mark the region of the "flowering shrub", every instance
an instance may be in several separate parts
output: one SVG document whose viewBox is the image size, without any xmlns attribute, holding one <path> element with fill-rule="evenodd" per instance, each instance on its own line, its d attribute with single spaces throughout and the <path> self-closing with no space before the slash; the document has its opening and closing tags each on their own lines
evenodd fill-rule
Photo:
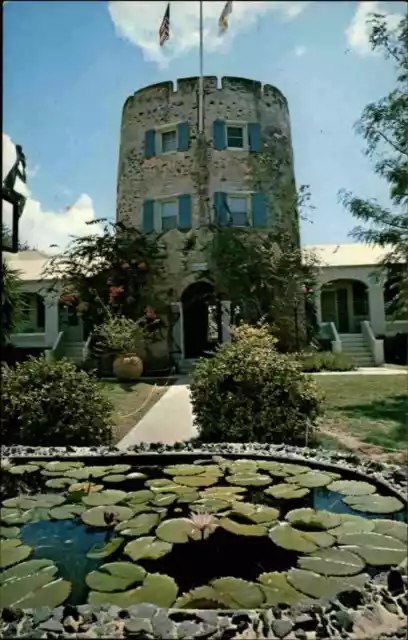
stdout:
<svg viewBox="0 0 408 640">
<path fill-rule="evenodd" d="M 123 316 L 110 316 L 107 320 L 96 328 L 94 332 L 94 349 L 96 352 L 109 351 L 116 355 L 135 353 L 139 353 L 145 349 L 149 336 L 143 319 L 136 321 L 130 319 Z"/>
</svg>

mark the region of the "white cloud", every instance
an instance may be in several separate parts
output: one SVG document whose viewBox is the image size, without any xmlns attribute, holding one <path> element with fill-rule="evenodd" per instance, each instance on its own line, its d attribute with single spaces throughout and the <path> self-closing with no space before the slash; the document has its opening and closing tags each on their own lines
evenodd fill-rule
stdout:
<svg viewBox="0 0 408 640">
<path fill-rule="evenodd" d="M 110 15 L 118 35 L 126 39 L 142 49 L 145 59 L 156 62 L 163 68 L 168 66 L 170 60 L 184 54 L 199 44 L 199 2 L 182 0 L 171 2 L 170 27 L 170 40 L 161 48 L 159 44 L 158 32 L 167 5 L 167 1 L 131 1 L 111 0 L 108 5 Z M 289 20 L 298 17 L 311 2 L 271 1 L 260 1 L 252 0 L 251 2 L 233 1 L 233 12 L 229 17 L 229 29 L 223 36 L 219 35 L 218 21 L 226 1 L 203 2 L 203 29 L 205 49 L 209 51 L 222 50 L 241 32 L 246 30 L 267 12 L 274 11 L 284 19 Z"/>
<path fill-rule="evenodd" d="M 294 54 L 299 57 L 300 57 L 304 56 L 307 51 L 307 47 L 305 46 L 297 46 L 294 50 Z"/>
<path fill-rule="evenodd" d="M 19 226 L 19 237 L 22 242 L 27 242 L 30 246 L 46 252 L 55 252 L 65 248 L 70 241 L 72 236 L 82 236 L 91 233 L 101 233 L 100 224 L 89 227 L 86 223 L 96 219 L 92 200 L 87 194 L 82 194 L 70 207 L 60 211 L 48 211 L 43 208 L 40 202 L 32 198 L 30 190 L 21 182 L 19 191 L 28 197 L 26 202 Z M 3 133 L 3 180 L 15 162 L 16 156 L 15 146 L 9 136 Z M 11 204 L 3 202 L 3 221 L 11 227 Z M 52 244 L 58 245 L 58 249 L 49 249 Z"/>
<path fill-rule="evenodd" d="M 376 13 L 385 16 L 387 25 L 390 29 L 394 29 L 399 23 L 402 17 L 402 13 L 393 13 L 388 10 L 389 6 L 387 2 L 371 1 L 365 0 L 359 2 L 355 13 L 351 22 L 345 31 L 346 35 L 347 41 L 351 49 L 361 56 L 375 55 L 369 42 L 370 26 L 367 21 L 371 14 Z"/>
</svg>

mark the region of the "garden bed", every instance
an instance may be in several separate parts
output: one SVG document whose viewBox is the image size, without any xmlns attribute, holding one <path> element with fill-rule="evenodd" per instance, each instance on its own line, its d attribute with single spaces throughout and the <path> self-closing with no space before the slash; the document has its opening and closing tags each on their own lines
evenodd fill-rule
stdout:
<svg viewBox="0 0 408 640">
<path fill-rule="evenodd" d="M 209 445 L 197 451 L 191 444 L 173 448 L 158 446 L 123 453 L 110 447 L 64 450 L 14 447 L 1 452 L 15 468 L 5 472 L 2 500 L 13 500 L 3 505 L 3 528 L 20 528 L 19 536 L 5 539 L 6 603 L 10 608 L 3 612 L 2 631 L 9 636 L 14 629 L 31 638 L 33 633 L 95 631 L 96 636 L 121 637 L 144 630 L 144 637 L 173 637 L 176 629 L 179 637 L 238 637 L 246 628 L 250 638 L 279 637 L 306 638 L 305 632 L 329 630 L 369 629 L 367 604 L 381 598 L 389 607 L 374 605 L 387 631 L 401 627 L 406 583 L 394 590 L 387 588 L 387 572 L 405 556 L 405 475 L 396 466 L 362 464 L 353 456 L 280 446 Z M 12 572 L 29 572 L 29 563 L 41 559 L 50 563 L 39 572 L 52 572 L 53 587 L 47 596 L 47 578 L 32 596 L 24 595 L 28 588 Z M 19 548 L 32 546 L 19 561 L 6 561 Z M 19 497 L 29 492 L 40 497 L 23 502 Z M 93 492 L 80 484 L 102 485 Z M 394 550 L 385 558 L 384 542 Z M 24 614 L 14 612 L 25 599 Z M 199 505 L 203 511 L 196 519 L 192 514 Z M 373 541 L 381 548 L 373 556 Z M 367 511 L 349 510 L 357 506 Z"/>
</svg>

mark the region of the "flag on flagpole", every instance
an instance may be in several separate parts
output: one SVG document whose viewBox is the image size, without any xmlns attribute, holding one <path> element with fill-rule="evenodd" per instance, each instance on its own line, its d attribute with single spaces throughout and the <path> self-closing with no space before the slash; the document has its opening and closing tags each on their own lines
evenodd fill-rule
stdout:
<svg viewBox="0 0 408 640">
<path fill-rule="evenodd" d="M 159 31 L 159 40 L 160 46 L 163 46 L 168 39 L 169 41 L 170 33 L 170 2 L 169 2 L 166 9 Z"/>
<path fill-rule="evenodd" d="M 227 1 L 221 14 L 219 20 L 219 25 L 220 33 L 222 34 L 227 31 L 229 25 L 228 22 L 228 18 L 229 16 L 232 12 L 232 0 L 228 1 Z"/>
</svg>

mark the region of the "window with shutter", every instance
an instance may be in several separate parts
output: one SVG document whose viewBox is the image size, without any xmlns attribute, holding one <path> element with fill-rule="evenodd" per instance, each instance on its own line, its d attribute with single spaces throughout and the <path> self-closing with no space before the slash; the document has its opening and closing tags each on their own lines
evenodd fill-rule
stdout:
<svg viewBox="0 0 408 640">
<path fill-rule="evenodd" d="M 155 130 L 153 129 L 145 132 L 145 156 L 148 160 L 149 159 L 155 156 Z"/>
<path fill-rule="evenodd" d="M 222 226 L 227 226 L 228 222 L 228 213 L 227 198 L 225 192 L 214 192 L 214 199 L 215 219 L 218 224 Z"/>
<path fill-rule="evenodd" d="M 192 199 L 190 194 L 183 194 L 178 197 L 179 208 L 178 215 L 178 228 L 182 230 L 190 229 L 192 225 Z"/>
<path fill-rule="evenodd" d="M 161 153 L 163 154 L 171 152 L 177 151 L 177 129 L 171 129 L 173 130 L 166 131 L 161 134 Z"/>
<path fill-rule="evenodd" d="M 150 233 L 154 231 L 154 200 L 146 200 L 143 204 L 143 218 L 142 227 L 144 233 Z"/>
<path fill-rule="evenodd" d="M 239 195 L 228 195 L 228 201 L 229 213 L 230 225 L 233 227 L 247 227 L 249 224 L 249 200 L 247 196 Z"/>
<path fill-rule="evenodd" d="M 225 122 L 216 119 L 213 123 L 213 142 L 215 150 L 222 150 L 226 149 L 226 141 Z"/>
<path fill-rule="evenodd" d="M 171 199 L 173 200 L 164 201 L 160 202 L 160 208 L 162 228 L 163 231 L 174 229 L 178 227 L 178 199 Z"/>
<path fill-rule="evenodd" d="M 248 129 L 249 147 L 252 152 L 261 152 L 261 128 L 259 123 L 255 122 L 256 123 L 248 123 Z"/>
<path fill-rule="evenodd" d="M 256 192 L 258 193 L 253 193 L 251 197 L 252 201 L 252 223 L 253 227 L 260 228 L 265 228 L 267 225 L 267 210 L 265 196 L 262 192 Z"/>
</svg>

